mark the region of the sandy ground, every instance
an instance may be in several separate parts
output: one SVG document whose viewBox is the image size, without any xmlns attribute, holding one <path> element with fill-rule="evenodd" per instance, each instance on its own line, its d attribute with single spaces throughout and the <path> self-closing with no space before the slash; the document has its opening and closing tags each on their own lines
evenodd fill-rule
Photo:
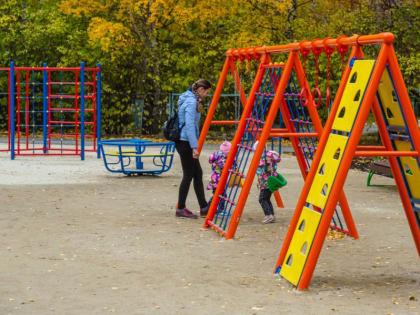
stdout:
<svg viewBox="0 0 420 315">
<path fill-rule="evenodd" d="M 348 238 L 326 241 L 309 289 L 297 292 L 287 281 L 272 273 L 303 183 L 293 155 L 284 155 L 280 166 L 289 183 L 281 192 L 285 205 L 285 209 L 276 209 L 278 222 L 265 226 L 260 223 L 263 215 L 258 203 L 256 187 L 251 191 L 235 240 L 224 241 L 212 230 L 202 230 L 203 220 L 183 220 L 175 218 L 173 209 L 181 176 L 180 163 L 177 157 L 170 172 L 158 177 L 147 176 L 127 177 L 106 172 L 101 161 L 90 154 L 85 162 L 73 157 L 19 157 L 12 162 L 5 153 L 0 153 L 0 314 L 195 314 L 420 314 L 420 269 L 419 260 L 395 186 L 379 187 L 365 187 L 366 174 L 351 169 L 345 189 L 360 235 L 359 241 Z M 206 147 L 200 159 L 207 178 L 210 172 L 206 161 L 212 149 Z M 190 209 L 199 210 L 192 189 L 187 203 Z M 393 185 L 393 180 L 376 176 L 375 181 Z"/>
</svg>

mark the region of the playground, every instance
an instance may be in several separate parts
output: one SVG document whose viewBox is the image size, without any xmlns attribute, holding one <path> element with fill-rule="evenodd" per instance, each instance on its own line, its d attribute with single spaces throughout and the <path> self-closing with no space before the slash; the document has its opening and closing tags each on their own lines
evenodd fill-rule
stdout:
<svg viewBox="0 0 420 315">
<path fill-rule="evenodd" d="M 2 201 L 2 217 L 0 224 L 2 239 L 0 305 L 0 314 L 291 314 L 335 314 L 418 314 L 420 310 L 420 274 L 417 255 L 393 180 L 378 175 L 375 182 L 390 185 L 385 187 L 363 187 L 368 173 L 350 169 L 345 188 L 360 236 L 359 240 L 332 234 L 326 240 L 309 290 L 298 291 L 288 281 L 271 273 L 293 213 L 303 182 L 295 156 L 284 153 L 280 166 L 289 183 L 282 191 L 284 209 L 276 208 L 277 224 L 261 225 L 262 212 L 258 203 L 258 189 L 253 185 L 235 240 L 225 241 L 211 229 L 202 230 L 202 220 L 183 220 L 174 218 L 173 201 L 176 197 L 181 171 L 179 159 L 175 159 L 171 171 L 159 176 L 125 176 L 106 172 L 93 153 L 88 153 L 84 162 L 72 157 L 26 157 L 11 161 L 7 155 L 0 156 L 2 168 L 0 197 Z M 209 144 L 204 146 L 201 161 L 205 161 L 216 147 Z M 195 198 L 190 193 L 189 208 L 199 210 Z M 210 170 L 204 169 L 206 177 Z"/>
<path fill-rule="evenodd" d="M 142 1 L 52 0 L 21 3 L 14 0 L 0 6 L 0 148 L 1 253 L 0 258 L 0 314 L 341 314 L 420 314 L 420 98 L 418 50 L 418 4 L 413 0 L 344 2 L 336 1 L 210 0 L 201 2 L 156 0 Z"/>
<path fill-rule="evenodd" d="M 101 139 L 101 67 L 85 68 L 84 64 L 71 68 L 6 67 L 9 81 L 8 111 L 10 115 L 8 136 L 3 142 L 1 193 L 3 216 L 1 220 L 5 254 L 2 258 L 4 280 L 0 288 L 2 313 L 95 313 L 114 312 L 124 314 L 161 312 L 165 314 L 228 313 L 240 314 L 279 313 L 322 314 L 331 312 L 372 314 L 419 313 L 420 275 L 416 262 L 420 247 L 419 224 L 418 148 L 420 139 L 417 121 L 392 46 L 394 34 L 383 33 L 374 35 L 331 38 L 261 48 L 229 49 L 200 133 L 198 144 L 206 181 L 210 176 L 209 157 L 219 146 L 205 141 L 211 125 L 234 125 L 234 137 L 204 222 L 174 217 L 174 205 L 182 172 L 173 142 L 160 139 Z M 254 179 L 259 164 L 270 144 L 282 153 L 281 172 L 288 184 L 275 175 L 282 186 L 268 186 L 276 201 L 276 223 L 261 226 L 261 211 Z M 217 120 L 215 115 L 225 82 L 230 74 L 235 87 L 236 111 L 243 110 L 238 120 Z M 335 48 L 341 57 L 342 78 L 332 102 L 330 98 L 330 58 Z M 239 62 L 260 62 L 251 89 L 247 96 Z M 361 144 L 360 140 L 371 110 L 377 126 L 378 142 L 373 145 Z M 369 174 L 351 166 L 355 157 L 388 157 L 388 163 L 376 160 Z M 319 78 L 319 58 L 322 52 L 327 57 L 326 96 L 323 100 Z M 306 75 L 308 55 L 312 52 L 315 62 L 315 88 L 311 91 Z M 381 44 L 377 60 L 365 59 L 361 47 L 370 44 Z M 318 114 L 323 101 L 330 112 L 324 126 Z M 288 53 L 286 62 L 271 62 L 280 51 Z M 189 209 L 199 209 L 194 197 L 190 194 Z M 288 137 L 289 143 L 273 141 Z M 20 80 L 20 72 L 25 73 L 25 82 Z M 61 75 L 54 80 L 53 72 Z M 347 64 L 344 58 L 350 50 Z"/>
</svg>

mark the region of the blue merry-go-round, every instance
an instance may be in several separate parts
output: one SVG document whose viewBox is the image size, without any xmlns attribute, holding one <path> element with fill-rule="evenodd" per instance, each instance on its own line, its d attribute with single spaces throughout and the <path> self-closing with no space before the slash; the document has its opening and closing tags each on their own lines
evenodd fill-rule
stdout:
<svg viewBox="0 0 420 315">
<path fill-rule="evenodd" d="M 98 146 L 106 169 L 111 172 L 116 173 L 122 173 L 126 175 L 135 175 L 146 174 L 157 175 L 166 172 L 171 168 L 173 160 L 175 148 L 175 143 L 171 142 L 154 142 L 150 140 L 136 139 L 111 139 L 109 140 L 103 140 L 99 141 Z"/>
</svg>

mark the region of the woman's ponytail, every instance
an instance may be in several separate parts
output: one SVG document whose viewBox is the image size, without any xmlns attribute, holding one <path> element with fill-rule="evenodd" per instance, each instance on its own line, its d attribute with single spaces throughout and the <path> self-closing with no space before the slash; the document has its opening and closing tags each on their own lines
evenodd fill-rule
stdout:
<svg viewBox="0 0 420 315">
<path fill-rule="evenodd" d="M 211 88 L 211 84 L 208 80 L 204 79 L 199 79 L 192 85 L 192 89 L 193 91 L 197 91 L 200 87 L 204 88 L 206 90 Z"/>
</svg>

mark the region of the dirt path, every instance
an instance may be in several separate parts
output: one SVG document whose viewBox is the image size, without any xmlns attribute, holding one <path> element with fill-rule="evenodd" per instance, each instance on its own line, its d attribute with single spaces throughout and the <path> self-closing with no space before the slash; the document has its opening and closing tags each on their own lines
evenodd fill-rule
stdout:
<svg viewBox="0 0 420 315">
<path fill-rule="evenodd" d="M 159 177 L 126 177 L 107 173 L 100 161 L 91 156 L 84 162 L 71 158 L 19 158 L 12 162 L 3 153 L 0 157 L 0 241 L 0 314 L 186 314 L 420 314 L 420 269 L 419 260 L 395 186 L 365 188 L 366 174 L 351 169 L 345 189 L 360 235 L 359 241 L 348 238 L 326 241 L 309 289 L 303 292 L 297 291 L 286 281 L 272 272 L 303 183 L 294 156 L 284 155 L 280 167 L 289 184 L 281 192 L 286 209 L 277 209 L 277 224 L 260 225 L 263 215 L 258 203 L 256 187 L 251 193 L 234 241 L 224 241 L 214 231 L 201 229 L 203 220 L 181 220 L 175 218 L 173 208 L 181 175 L 179 158 L 170 172 Z M 207 159 L 211 151 L 206 148 L 201 159 L 205 174 L 209 174 Z M 187 207 L 199 209 L 191 190 Z M 392 179 L 376 177 L 377 182 L 393 184 Z"/>
</svg>

